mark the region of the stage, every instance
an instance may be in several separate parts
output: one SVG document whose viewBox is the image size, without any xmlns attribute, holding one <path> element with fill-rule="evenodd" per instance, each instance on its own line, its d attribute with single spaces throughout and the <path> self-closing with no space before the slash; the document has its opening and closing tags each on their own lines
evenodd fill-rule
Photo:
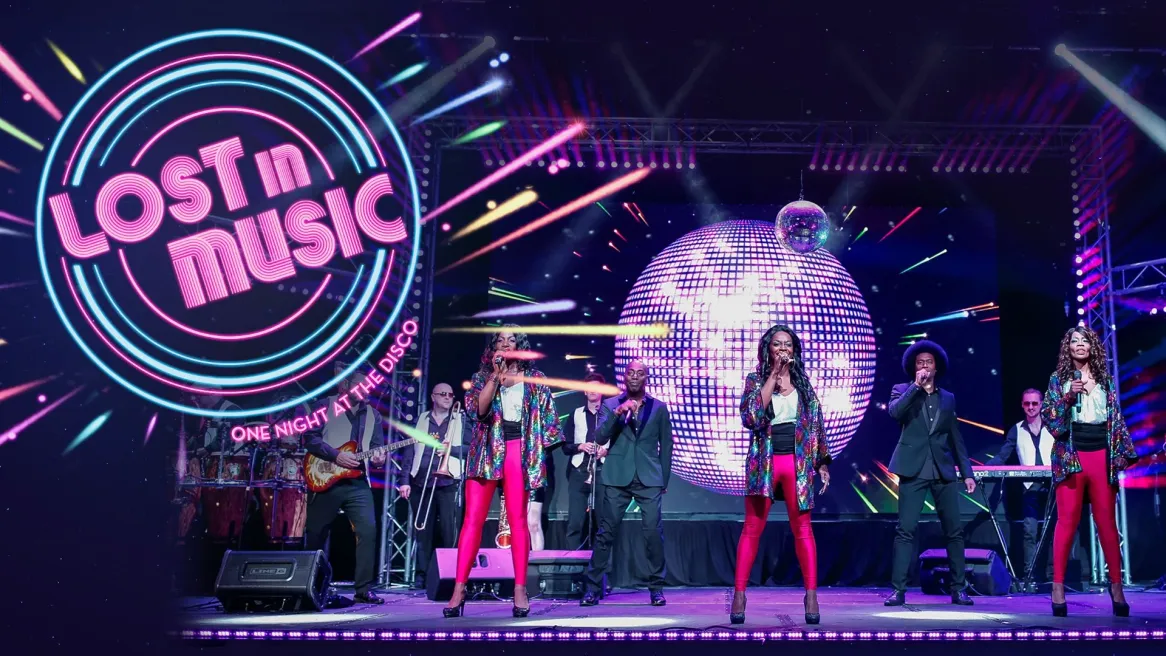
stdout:
<svg viewBox="0 0 1166 656">
<path fill-rule="evenodd" d="M 467 601 L 463 618 L 443 619 L 441 612 L 444 602 L 430 602 L 422 591 L 392 590 L 380 593 L 387 603 L 380 606 L 355 605 L 348 608 L 305 613 L 226 615 L 211 598 L 184 598 L 178 635 L 190 640 L 359 640 L 459 641 L 570 640 L 577 641 L 772 640 L 908 641 L 931 640 L 1130 640 L 1166 642 L 1166 592 L 1126 590 L 1132 609 L 1130 618 L 1113 618 L 1108 596 L 1101 592 L 1070 594 L 1068 618 L 1053 618 L 1048 595 L 975 597 L 975 607 L 954 607 L 947 596 L 926 596 L 912 589 L 905 607 L 887 608 L 881 604 L 888 588 L 826 588 L 819 591 L 821 624 L 811 627 L 804 624 L 801 588 L 766 587 L 750 589 L 746 623 L 735 627 L 727 622 L 731 591 L 726 588 L 682 588 L 666 590 L 667 607 L 650 607 L 645 589 L 617 589 L 596 607 L 581 608 L 575 599 L 533 599 L 528 618 L 514 619 L 509 601 Z"/>
</svg>

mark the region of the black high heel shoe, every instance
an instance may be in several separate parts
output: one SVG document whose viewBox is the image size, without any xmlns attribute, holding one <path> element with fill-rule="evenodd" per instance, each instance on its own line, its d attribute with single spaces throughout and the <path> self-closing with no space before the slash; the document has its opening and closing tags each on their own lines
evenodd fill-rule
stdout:
<svg viewBox="0 0 1166 656">
<path fill-rule="evenodd" d="M 807 611 L 805 613 L 805 622 L 809 625 L 816 625 L 820 623 L 820 613 L 811 613 Z M 805 595 L 803 601 L 804 607 L 808 606 L 808 595 Z"/>
<path fill-rule="evenodd" d="M 747 605 L 747 598 L 742 594 L 743 598 L 742 611 L 739 613 L 734 613 L 730 612 L 729 619 L 730 617 L 730 623 L 734 625 L 743 624 L 745 620 L 745 609 Z"/>
<path fill-rule="evenodd" d="M 523 618 L 527 617 L 530 611 L 530 606 L 524 607 L 512 606 L 512 614 L 514 618 Z"/>
<path fill-rule="evenodd" d="M 462 617 L 464 610 L 466 593 L 463 588 L 462 601 L 456 606 L 443 608 L 443 614 L 444 618 L 451 618 Z"/>
<path fill-rule="evenodd" d="M 1053 616 L 1058 617 L 1067 617 L 1067 601 L 1059 603 L 1055 602 L 1051 602 Z"/>
<path fill-rule="evenodd" d="M 1109 588 L 1109 595 L 1111 598 L 1113 613 L 1115 617 L 1129 617 L 1130 607 L 1127 602 L 1119 602 L 1114 598 L 1113 591 L 1113 585 L 1111 584 Z"/>
</svg>

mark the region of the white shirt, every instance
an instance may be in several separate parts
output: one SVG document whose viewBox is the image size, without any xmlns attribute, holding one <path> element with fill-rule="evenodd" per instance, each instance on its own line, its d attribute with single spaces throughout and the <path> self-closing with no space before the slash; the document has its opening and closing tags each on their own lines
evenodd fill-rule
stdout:
<svg viewBox="0 0 1166 656">
<path fill-rule="evenodd" d="M 524 398 L 525 386 L 521 383 L 517 383 L 507 387 L 503 387 L 501 395 L 502 397 L 501 402 L 503 413 L 503 420 L 516 422 L 521 420 L 522 410 L 522 406 Z"/>
<path fill-rule="evenodd" d="M 1043 464 L 1048 467 L 1051 463 L 1054 438 L 1043 423 L 1038 438 L 1040 444 L 1034 443 L 1033 436 L 1026 426 L 1027 421 L 1023 420 L 1016 425 L 1017 437 L 1017 454 L 1020 464 L 1024 466 L 1036 466 L 1036 455 L 1039 448 Z M 1023 483 L 1027 490 L 1032 487 L 1033 481 Z"/>
<path fill-rule="evenodd" d="M 789 394 L 784 396 L 776 392 L 771 395 L 771 406 L 775 415 L 770 425 L 777 425 L 796 421 L 799 403 L 799 396 L 796 389 Z"/>
<path fill-rule="evenodd" d="M 323 436 L 323 441 L 330 446 L 337 448 L 352 440 L 352 425 L 346 413 L 341 413 L 333 417 L 329 417 L 324 425 Z M 328 399 L 328 406 L 331 407 L 336 401 L 337 396 L 330 396 Z"/>
<path fill-rule="evenodd" d="M 1091 392 L 1083 392 L 1079 396 L 1080 411 L 1076 410 L 1077 404 L 1073 404 L 1073 420 L 1080 423 L 1089 424 L 1105 424 L 1108 420 L 1107 394 L 1103 386 L 1096 382 Z M 1071 380 L 1063 384 L 1063 391 L 1067 393 L 1071 385 Z"/>
</svg>

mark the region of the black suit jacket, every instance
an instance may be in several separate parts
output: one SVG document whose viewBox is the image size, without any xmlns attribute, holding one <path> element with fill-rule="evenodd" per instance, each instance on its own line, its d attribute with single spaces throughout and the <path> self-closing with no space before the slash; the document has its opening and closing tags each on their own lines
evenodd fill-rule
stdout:
<svg viewBox="0 0 1166 656">
<path fill-rule="evenodd" d="M 939 398 L 938 413 L 929 419 L 924 407 L 926 393 L 913 383 L 894 385 L 887 411 L 902 427 L 901 435 L 890 462 L 889 470 L 898 476 L 911 477 L 919 475 L 925 463 L 928 450 L 932 454 L 941 477 L 946 481 L 956 481 L 956 470 L 958 466 L 960 479 L 972 478 L 972 471 L 966 448 L 959 430 L 954 394 L 937 387 Z"/>
<path fill-rule="evenodd" d="M 601 477 L 603 485 L 622 487 L 630 485 L 636 476 L 644 486 L 667 488 L 671 474 L 672 432 L 667 406 L 661 401 L 646 394 L 640 414 L 640 419 L 627 422 L 613 411 L 628 398 L 624 396 L 606 399 L 601 406 L 596 443 L 609 446 Z"/>
</svg>

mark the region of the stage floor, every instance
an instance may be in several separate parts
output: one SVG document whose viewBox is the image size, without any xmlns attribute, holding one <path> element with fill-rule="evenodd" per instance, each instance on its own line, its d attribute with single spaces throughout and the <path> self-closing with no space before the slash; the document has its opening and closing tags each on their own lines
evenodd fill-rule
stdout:
<svg viewBox="0 0 1166 656">
<path fill-rule="evenodd" d="M 1070 594 L 1068 618 L 1053 618 L 1047 595 L 1022 595 L 1006 597 L 975 597 L 975 607 L 954 607 L 947 596 L 927 596 L 911 590 L 906 607 L 886 608 L 881 604 L 887 588 L 836 588 L 819 590 L 822 624 L 813 627 L 803 624 L 802 589 L 766 587 L 750 590 L 746 623 L 730 626 L 727 616 L 731 592 L 723 588 L 666 589 L 667 607 L 650 607 L 647 590 L 616 590 L 596 607 L 581 608 L 576 600 L 533 599 L 531 614 L 522 620 L 511 617 L 511 603 L 500 601 L 467 601 L 464 618 L 444 619 L 440 613 L 445 602 L 429 602 L 422 591 L 395 590 L 381 593 L 387 602 L 382 606 L 355 605 L 348 608 L 306 613 L 226 615 L 211 598 L 184 598 L 180 636 L 189 639 L 302 640 L 675 640 L 679 639 L 908 640 L 1166 640 L 1166 593 L 1126 591 L 1132 609 L 1130 618 L 1113 618 L 1108 596 L 1102 593 Z"/>
</svg>

